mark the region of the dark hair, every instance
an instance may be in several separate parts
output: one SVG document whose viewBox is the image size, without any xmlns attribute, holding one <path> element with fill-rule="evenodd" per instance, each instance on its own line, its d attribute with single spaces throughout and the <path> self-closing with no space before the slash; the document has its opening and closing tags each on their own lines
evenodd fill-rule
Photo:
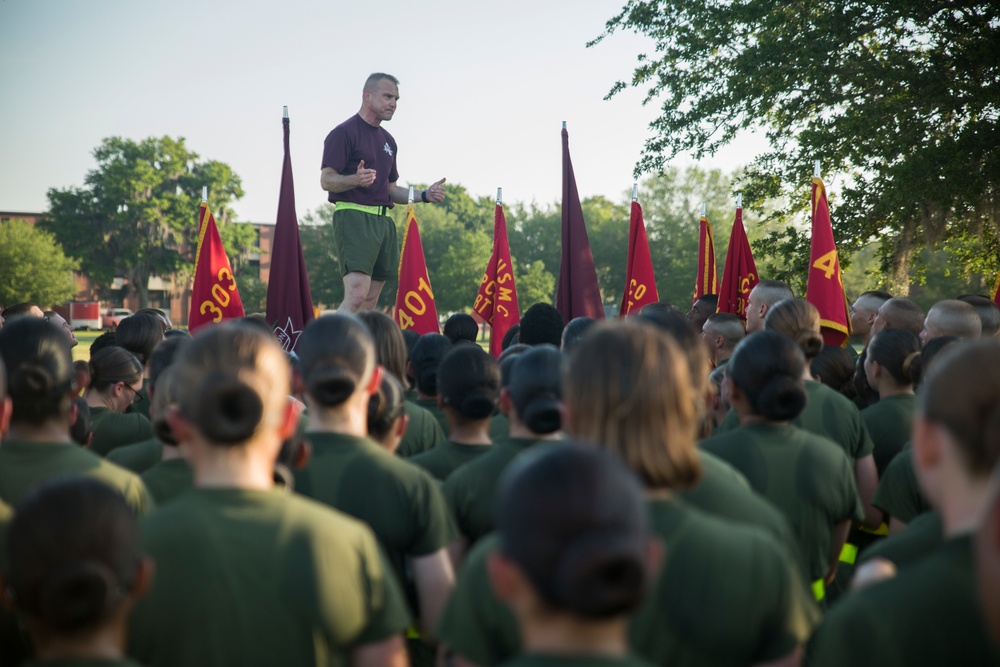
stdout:
<svg viewBox="0 0 1000 667">
<path fill-rule="evenodd" d="M 912 333 L 904 329 L 885 329 L 876 334 L 870 342 L 867 349 L 868 357 L 886 370 L 896 383 L 903 385 L 911 385 L 919 382 L 922 368 L 922 363 L 919 339 Z"/>
<path fill-rule="evenodd" d="M 606 619 L 629 612 L 641 604 L 651 579 L 646 553 L 649 539 L 645 502 L 640 484 L 631 472 L 615 457 L 595 448 L 567 443 L 547 446 L 525 452 L 508 469 L 501 479 L 495 514 L 495 523 L 500 540 L 499 549 L 522 570 L 542 599 L 556 609 L 589 618 Z"/>
<path fill-rule="evenodd" d="M 155 348 L 149 359 L 149 384 L 152 385 L 154 393 L 156 390 L 156 384 L 161 374 L 174 363 L 176 359 L 186 346 L 190 344 L 192 339 L 189 337 L 174 337 L 176 338 L 165 339 Z"/>
<path fill-rule="evenodd" d="M 922 355 L 923 377 L 927 374 L 935 362 L 937 357 L 949 347 L 953 344 L 961 342 L 962 339 L 956 336 L 941 336 L 926 342 L 922 349 Z"/>
<path fill-rule="evenodd" d="M 356 315 L 367 327 L 374 340 L 376 363 L 381 365 L 401 381 L 406 381 L 406 363 L 408 354 L 404 336 L 398 325 L 387 314 L 377 311 L 362 311 Z"/>
<path fill-rule="evenodd" d="M 143 368 L 139 360 L 130 352 L 118 346 L 104 348 L 91 358 L 89 366 L 91 377 L 90 389 L 101 392 L 118 382 L 124 382 L 131 385 L 137 382 L 142 378 Z"/>
<path fill-rule="evenodd" d="M 444 404 L 455 410 L 458 416 L 470 420 L 480 420 L 489 418 L 495 411 L 499 397 L 501 377 L 499 365 L 493 357 L 477 346 L 461 346 L 453 349 L 444 356 L 438 370 L 438 392 Z"/>
<path fill-rule="evenodd" d="M 1000 307 L 990 298 L 980 295 L 964 295 L 957 297 L 956 300 L 964 302 L 972 306 L 975 310 L 981 321 L 982 326 L 981 331 L 981 337 L 986 338 L 995 336 L 1000 329 Z"/>
<path fill-rule="evenodd" d="M 152 402 L 150 419 L 156 438 L 166 445 L 176 446 L 178 442 L 169 425 L 168 416 L 170 407 L 178 402 L 178 389 L 176 379 L 177 365 L 170 365 L 162 370 L 157 379 Z"/>
<path fill-rule="evenodd" d="M 69 433 L 72 440 L 76 443 L 82 446 L 87 445 L 87 440 L 92 432 L 92 420 L 91 409 L 85 398 L 79 397 L 73 401 L 76 407 L 76 419 L 70 427 Z"/>
<path fill-rule="evenodd" d="M 40 308 L 38 305 L 32 302 L 22 302 L 8 307 L 0 313 L 4 319 L 10 322 L 25 316 L 28 316 L 33 308 Z"/>
<path fill-rule="evenodd" d="M 385 372 L 382 377 L 378 392 L 370 397 L 368 405 L 367 418 L 368 433 L 373 438 L 379 440 L 387 436 L 397 421 L 405 412 L 404 390 L 401 383 L 392 372 Z"/>
<path fill-rule="evenodd" d="M 443 358 L 453 347 L 450 341 L 443 335 L 431 333 L 421 336 L 411 352 L 410 360 L 418 389 L 422 394 L 435 397 L 438 393 L 438 368 Z"/>
<path fill-rule="evenodd" d="M 191 334 L 187 331 L 183 329 L 172 328 L 164 332 L 164 338 L 167 339 L 175 337 L 180 338 L 187 339 L 191 339 Z"/>
<path fill-rule="evenodd" d="M 503 337 L 501 345 L 502 350 L 505 350 L 513 344 L 519 343 L 520 323 L 516 323 L 509 328 Z"/>
<path fill-rule="evenodd" d="M 753 413 L 771 421 L 784 421 L 793 419 L 799 415 L 806 405 L 807 397 L 802 377 L 806 361 L 801 349 L 788 337 L 775 331 L 765 330 L 750 335 L 737 346 L 728 365 L 728 375 L 747 398 Z"/>
<path fill-rule="evenodd" d="M 553 433 L 561 428 L 561 389 L 563 354 L 552 346 L 544 345 L 532 348 L 527 352 L 516 357 L 513 361 L 508 390 L 512 401 L 520 419 L 528 429 L 535 433 L 542 434 Z"/>
<path fill-rule="evenodd" d="M 705 294 L 694 300 L 693 304 L 702 303 L 711 304 L 713 308 L 713 312 L 717 308 L 719 300 L 719 296 L 716 294 Z"/>
<path fill-rule="evenodd" d="M 230 326 L 243 326 L 255 329 L 274 337 L 274 327 L 267 322 L 265 318 L 257 316 L 244 316 L 242 317 L 229 320 L 225 323 Z"/>
<path fill-rule="evenodd" d="M 6 533 L 5 548 L 5 574 L 14 601 L 18 609 L 57 633 L 74 633 L 97 627 L 117 609 L 133 585 L 142 552 L 137 520 L 119 493 L 100 481 L 83 477 L 72 477 L 42 484 L 19 504 Z"/>
<path fill-rule="evenodd" d="M 858 358 L 855 362 L 855 367 L 852 382 L 856 395 L 856 404 L 861 408 L 868 407 L 877 403 L 879 399 L 879 395 L 869 384 L 864 366 L 865 361 L 867 357 L 867 349 L 862 350 Z"/>
<path fill-rule="evenodd" d="M 814 305 L 804 299 L 792 298 L 777 302 L 768 309 L 764 322 L 764 329 L 775 331 L 785 335 L 797 344 L 805 356 L 806 360 L 810 360 L 819 354 L 824 344 L 821 332 L 821 321 L 819 312 Z"/>
<path fill-rule="evenodd" d="M 299 338 L 296 349 L 300 359 L 302 375 L 308 395 L 320 405 L 329 408 L 339 406 L 349 398 L 372 370 L 375 364 L 375 345 L 368 328 L 355 316 L 344 313 L 323 316 L 308 323 Z"/>
<path fill-rule="evenodd" d="M 202 329 L 181 352 L 172 366 L 170 381 L 177 386 L 176 396 L 180 411 L 212 444 L 224 446 L 239 446 L 252 438 L 266 419 L 277 419 L 274 407 L 285 400 L 290 389 L 290 367 L 275 338 L 250 327 L 228 326 L 213 326 Z"/>
<path fill-rule="evenodd" d="M 843 348 L 836 346 L 824 346 L 820 353 L 810 361 L 810 372 L 812 376 L 818 377 L 819 381 L 847 397 L 853 399 L 857 394 L 854 382 L 855 364 L 850 354 Z"/>
<path fill-rule="evenodd" d="M 88 357 L 93 358 L 99 351 L 116 345 L 116 335 L 114 331 L 107 331 L 98 336 L 91 344 Z"/>
<path fill-rule="evenodd" d="M 52 418 L 67 415 L 70 402 L 68 396 L 72 388 L 75 375 L 69 341 L 63 332 L 53 324 L 40 318 L 24 317 L 4 326 L 0 331 L 0 357 L 6 366 L 8 378 L 8 391 L 13 403 L 11 422 L 40 425 Z"/>
<path fill-rule="evenodd" d="M 156 308 L 142 308 L 135 312 L 135 316 L 140 314 L 152 316 L 160 325 L 164 332 L 171 329 L 171 325 L 169 321 L 169 316 L 166 312 Z"/>
<path fill-rule="evenodd" d="M 573 319 L 567 324 L 563 331 L 561 341 L 561 349 L 568 355 L 579 342 L 590 328 L 596 323 L 596 319 L 588 317 L 582 316 Z"/>
<path fill-rule="evenodd" d="M 155 316 L 147 313 L 137 313 L 121 320 L 115 332 L 115 341 L 117 345 L 133 353 L 144 366 L 158 343 L 163 340 L 164 326 L 162 320 Z"/>
<path fill-rule="evenodd" d="M 1000 341 L 991 338 L 978 341 L 969 341 L 950 346 L 929 369 L 926 381 L 919 396 L 920 408 L 927 420 L 943 425 L 953 438 L 963 458 L 967 472 L 978 478 L 988 477 L 1000 458 Z"/>
<path fill-rule="evenodd" d="M 528 345 L 551 344 L 557 347 L 561 344 L 561 340 L 564 323 L 561 313 L 553 306 L 547 303 L 536 303 L 529 308 L 521 319 L 520 324 L 519 342 Z"/>
<path fill-rule="evenodd" d="M 504 350 L 498 358 L 501 370 L 501 387 L 508 387 L 510 383 L 511 372 L 516 358 L 533 348 L 530 346 L 520 344 L 516 344 Z"/>
<path fill-rule="evenodd" d="M 462 313 L 455 313 L 448 318 L 445 323 L 443 329 L 443 334 L 454 344 L 461 340 L 466 340 L 474 343 L 477 341 L 479 333 L 479 327 L 474 318 L 468 314 Z"/>
</svg>

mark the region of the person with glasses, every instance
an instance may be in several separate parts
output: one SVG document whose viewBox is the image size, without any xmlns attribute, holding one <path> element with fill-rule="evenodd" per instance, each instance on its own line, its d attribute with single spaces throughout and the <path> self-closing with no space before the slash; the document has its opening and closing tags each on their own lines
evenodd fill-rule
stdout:
<svg viewBox="0 0 1000 667">
<path fill-rule="evenodd" d="M 143 366 L 132 353 L 120 347 L 112 346 L 101 350 L 90 359 L 91 383 L 84 397 L 91 408 L 94 433 L 90 449 L 103 456 L 116 448 L 153 438 L 153 429 L 149 420 L 143 415 L 135 411 L 127 412 L 130 407 L 145 399 L 143 393 Z"/>
</svg>

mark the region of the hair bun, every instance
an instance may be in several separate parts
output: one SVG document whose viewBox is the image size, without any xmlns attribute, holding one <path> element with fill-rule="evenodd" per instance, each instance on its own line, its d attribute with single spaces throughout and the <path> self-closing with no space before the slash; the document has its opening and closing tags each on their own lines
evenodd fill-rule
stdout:
<svg viewBox="0 0 1000 667">
<path fill-rule="evenodd" d="M 785 375 L 772 377 L 763 386 L 753 406 L 754 411 L 772 421 L 785 421 L 796 418 L 806 406 L 807 396 L 802 380 Z"/>
<path fill-rule="evenodd" d="M 199 430 L 212 441 L 224 444 L 235 444 L 244 442 L 252 437 L 263 417 L 264 407 L 262 399 L 254 389 L 238 378 L 217 373 L 211 373 L 206 377 L 197 396 L 192 417 Z"/>
<path fill-rule="evenodd" d="M 551 394 L 546 393 L 532 399 L 525 408 L 522 416 L 522 421 L 532 432 L 540 434 L 548 434 L 557 431 L 561 428 L 561 413 L 559 400 Z"/>
<path fill-rule="evenodd" d="M 41 583 L 38 592 L 39 615 L 57 631 L 71 631 L 90 624 L 95 618 L 101 618 L 105 612 L 117 598 L 119 594 L 115 576 L 107 566 L 94 561 L 73 562 L 56 570 Z"/>
<path fill-rule="evenodd" d="M 460 403 L 457 407 L 460 414 L 470 419 L 485 419 L 493 414 L 496 408 L 496 403 L 491 397 L 481 394 L 474 394 L 463 397 Z"/>
<path fill-rule="evenodd" d="M 803 352 L 807 359 L 811 359 L 819 354 L 824 346 L 824 342 L 821 334 L 811 329 L 802 329 L 795 335 L 795 341 Z"/>
<path fill-rule="evenodd" d="M 55 381 L 51 373 L 43 367 L 34 363 L 26 363 L 17 367 L 10 380 L 10 392 L 20 396 L 47 396 L 55 390 Z"/>
<path fill-rule="evenodd" d="M 339 365 L 333 364 L 324 364 L 309 375 L 307 391 L 317 402 L 326 407 L 335 407 L 341 405 L 356 391 L 359 379 L 354 373 Z"/>
<path fill-rule="evenodd" d="M 648 576 L 644 543 L 631 533 L 604 530 L 586 533 L 568 545 L 558 562 L 550 593 L 558 605 L 586 616 L 599 618 L 613 616 L 636 607 L 644 596 Z"/>
<path fill-rule="evenodd" d="M 417 376 L 417 383 L 423 393 L 430 395 L 436 395 L 438 392 L 438 384 L 437 380 L 438 376 L 438 365 L 436 364 L 428 368 L 421 369 Z"/>
</svg>

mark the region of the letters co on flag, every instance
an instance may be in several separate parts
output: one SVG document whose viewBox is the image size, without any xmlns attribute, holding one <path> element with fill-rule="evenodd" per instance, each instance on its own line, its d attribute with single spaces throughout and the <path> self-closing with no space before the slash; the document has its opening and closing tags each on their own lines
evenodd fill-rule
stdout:
<svg viewBox="0 0 1000 667">
<path fill-rule="evenodd" d="M 394 310 L 394 318 L 402 330 L 412 329 L 419 334 L 438 333 L 439 328 L 437 313 L 412 202 L 407 209 L 407 221 L 403 239 L 399 268 L 398 288 Z"/>
<path fill-rule="evenodd" d="M 495 211 L 494 243 L 492 253 L 484 274 L 472 309 L 491 327 L 490 354 L 498 357 L 502 350 L 502 340 L 509 329 L 519 321 L 519 306 L 510 253 L 505 218 L 502 206 L 498 201 Z"/>
<path fill-rule="evenodd" d="M 718 312 L 737 314 L 746 322 L 746 308 L 750 292 L 759 283 L 759 278 L 750 246 L 743 223 L 742 207 L 737 206 L 724 267 L 721 288 L 719 292 Z"/>
<path fill-rule="evenodd" d="M 206 202 L 201 202 L 199 216 L 199 235 L 192 291 L 192 298 L 188 324 L 189 331 L 193 332 L 202 325 L 209 323 L 219 323 L 227 319 L 243 317 L 245 313 L 232 271 L 213 216 Z"/>
<path fill-rule="evenodd" d="M 846 347 L 851 332 L 849 308 L 843 286 L 841 270 L 833 235 L 826 191 L 821 178 L 814 178 L 812 184 L 812 229 L 810 261 L 806 295 L 806 299 L 816 307 L 820 314 L 823 338 L 826 345 Z"/>
<path fill-rule="evenodd" d="M 637 201 L 633 201 L 631 206 L 626 278 L 626 286 L 619 312 L 620 318 L 636 314 L 646 305 L 657 302 L 659 299 L 647 236 L 641 207 Z"/>
</svg>

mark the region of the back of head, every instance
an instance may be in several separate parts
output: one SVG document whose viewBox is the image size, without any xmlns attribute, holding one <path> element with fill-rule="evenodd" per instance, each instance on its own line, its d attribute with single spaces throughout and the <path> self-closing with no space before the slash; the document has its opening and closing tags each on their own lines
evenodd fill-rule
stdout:
<svg viewBox="0 0 1000 667">
<path fill-rule="evenodd" d="M 151 421 L 155 436 L 163 443 L 169 445 L 177 445 L 178 443 L 169 426 L 168 415 L 171 409 L 178 403 L 180 390 L 176 380 L 176 367 L 172 365 L 162 370 L 157 379 L 152 400 L 151 413 Z"/>
<path fill-rule="evenodd" d="M 88 445 L 90 436 L 92 432 L 92 416 L 89 404 L 84 397 L 78 397 L 73 401 L 76 411 L 76 418 L 70 427 L 69 433 L 72 440 L 76 443 L 82 446 Z"/>
<path fill-rule="evenodd" d="M 154 393 L 158 389 L 156 386 L 160 376 L 164 371 L 172 365 L 180 353 L 191 341 L 191 337 L 171 337 L 163 340 L 154 350 L 149 360 L 149 381 L 154 389 Z"/>
<path fill-rule="evenodd" d="M 725 349 L 731 350 L 746 336 L 745 326 L 742 319 L 737 315 L 733 313 L 716 313 L 709 316 L 706 321 L 704 327 L 704 331 L 709 334 L 723 337 Z"/>
<path fill-rule="evenodd" d="M 875 335 L 867 348 L 868 358 L 877 363 L 889 374 L 898 385 L 911 385 L 919 382 L 922 366 L 920 343 L 919 339 L 909 331 L 902 329 L 886 329 Z"/>
<path fill-rule="evenodd" d="M 76 477 L 43 484 L 21 502 L 7 531 L 5 577 L 18 610 L 56 635 L 78 634 L 98 627 L 116 611 L 132 587 L 142 556 L 139 530 L 136 519 L 120 494 L 103 483 L 89 478 Z"/>
<path fill-rule="evenodd" d="M 169 317 L 166 312 L 155 308 L 143 308 L 136 311 L 135 315 L 148 315 L 154 317 L 159 322 L 164 333 L 172 328 L 172 327 Z"/>
<path fill-rule="evenodd" d="M 418 390 L 425 395 L 434 396 L 438 395 L 438 369 L 443 358 L 452 348 L 451 342 L 443 335 L 431 333 L 421 336 L 413 348 L 410 359 Z"/>
<path fill-rule="evenodd" d="M 956 299 L 970 305 L 974 308 L 981 321 L 981 338 L 997 337 L 1000 332 L 1000 306 L 990 298 L 980 295 L 963 295 Z"/>
<path fill-rule="evenodd" d="M 443 334 L 454 344 L 461 340 L 465 340 L 475 343 L 478 338 L 479 333 L 479 329 L 478 325 L 473 317 L 464 313 L 455 313 L 446 320 L 443 329 Z"/>
<path fill-rule="evenodd" d="M 573 319 L 567 324 L 562 333 L 561 346 L 561 350 L 568 355 L 579 342 L 590 328 L 597 323 L 595 319 L 589 317 L 581 316 Z"/>
<path fill-rule="evenodd" d="M 379 311 L 361 311 L 356 315 L 367 327 L 374 341 L 376 362 L 403 382 L 406 378 L 406 364 L 408 353 L 403 333 L 397 324 L 387 315 Z"/>
<path fill-rule="evenodd" d="M 528 345 L 550 344 L 556 347 L 560 346 L 564 322 L 561 314 L 553 305 L 546 303 L 536 303 L 527 310 L 522 318 L 520 323 L 519 342 Z"/>
<path fill-rule="evenodd" d="M 952 299 L 940 301 L 934 304 L 927 314 L 924 324 L 924 339 L 928 340 L 941 336 L 954 336 L 964 339 L 979 339 L 982 329 L 982 322 L 974 307 L 964 302 Z"/>
<path fill-rule="evenodd" d="M 118 346 L 112 346 L 102 349 L 91 357 L 89 368 L 91 377 L 90 388 L 99 392 L 103 392 L 113 385 L 119 382 L 124 382 L 129 385 L 137 383 L 142 377 L 143 370 L 142 365 L 134 354 Z"/>
<path fill-rule="evenodd" d="M 501 387 L 504 388 L 509 386 L 513 367 L 518 357 L 526 353 L 533 348 L 527 345 L 515 344 L 502 352 L 498 359 L 501 370 Z"/>
<path fill-rule="evenodd" d="M 858 394 L 854 384 L 855 364 L 849 353 L 844 349 L 837 346 L 824 346 L 820 353 L 810 361 L 810 372 L 813 377 L 818 377 L 819 381 L 851 399 Z"/>
<path fill-rule="evenodd" d="M 919 335 L 924 326 L 924 313 L 920 306 L 909 299 L 901 297 L 895 297 L 885 302 L 879 309 L 878 317 L 883 323 L 883 327 L 892 328 L 901 328 L 911 332 L 915 335 Z"/>
<path fill-rule="evenodd" d="M 321 406 L 328 408 L 336 407 L 347 401 L 369 377 L 375 366 L 375 346 L 370 332 L 361 320 L 351 314 L 338 313 L 330 315 L 325 315 L 308 323 L 301 334 L 295 349 L 300 359 L 300 370 L 309 396 Z"/>
<path fill-rule="evenodd" d="M 23 302 L 7 307 L 0 314 L 8 324 L 15 320 L 25 317 L 42 318 L 43 312 L 39 306 L 31 302 Z"/>
<path fill-rule="evenodd" d="M 121 320 L 115 332 L 115 341 L 117 345 L 133 353 L 144 366 L 147 362 L 157 344 L 163 340 L 164 325 L 160 319 L 151 314 L 145 313 L 138 313 Z"/>
<path fill-rule="evenodd" d="M 267 428 L 278 428 L 283 418 L 291 381 L 289 364 L 274 337 L 246 327 L 222 325 L 203 328 L 182 351 L 172 367 L 173 381 L 179 389 L 176 402 L 182 414 L 211 444 L 225 446 L 241 446 Z"/>
<path fill-rule="evenodd" d="M 53 324 L 42 319 L 31 317 L 23 317 L 0 329 L 0 358 L 7 369 L 7 392 L 13 401 L 12 422 L 40 425 L 53 418 L 68 415 L 69 396 L 74 380 L 74 370 L 69 342 L 61 330 Z"/>
<path fill-rule="evenodd" d="M 707 388 L 707 377 L 710 367 L 707 351 L 701 339 L 700 331 L 696 330 L 681 311 L 671 306 L 660 308 L 660 304 L 652 304 L 643 308 L 639 316 L 635 318 L 635 322 L 650 324 L 671 337 L 680 347 L 687 359 L 689 370 L 689 380 L 698 396 L 703 396 Z"/>
<path fill-rule="evenodd" d="M 819 354 L 823 346 L 821 331 L 820 314 L 814 305 L 803 299 L 787 299 L 775 303 L 767 312 L 764 322 L 764 329 L 778 332 L 786 336 L 796 343 L 802 351 L 806 359 L 810 360 Z"/>
<path fill-rule="evenodd" d="M 504 335 L 501 344 L 501 349 L 505 350 L 512 345 L 519 343 L 520 323 L 518 322 L 510 327 Z"/>
<path fill-rule="evenodd" d="M 802 378 L 806 360 L 800 348 L 789 337 L 775 331 L 767 330 L 749 335 L 738 345 L 728 365 L 728 375 L 746 398 L 753 413 L 770 421 L 786 421 L 796 418 L 805 407 L 807 398 Z"/>
<path fill-rule="evenodd" d="M 920 410 L 928 421 L 939 423 L 950 433 L 962 454 L 967 472 L 973 477 L 981 479 L 988 477 L 1000 458 L 1000 340 L 985 339 L 981 341 L 965 342 L 952 345 L 935 360 L 928 370 L 927 377 L 920 395 Z"/>
<path fill-rule="evenodd" d="M 602 323 L 596 326 L 573 352 L 563 379 L 563 396 L 570 410 L 570 423 L 563 426 L 574 437 L 593 442 L 621 457 L 649 489 L 682 489 L 693 485 L 700 477 L 700 466 L 695 446 L 695 435 L 698 418 L 688 365 L 678 345 L 668 336 L 651 326 L 630 321 Z"/>
<path fill-rule="evenodd" d="M 550 346 L 538 346 L 519 356 L 513 361 L 508 389 L 510 396 L 521 422 L 532 432 L 538 434 L 548 434 L 558 431 L 561 427 L 561 391 L 563 356 L 558 349 Z"/>
<path fill-rule="evenodd" d="M 438 393 L 444 404 L 456 411 L 459 416 L 468 420 L 480 420 L 489 418 L 496 408 L 499 397 L 501 377 L 499 365 L 494 358 L 477 346 L 459 346 L 447 353 L 442 360 L 438 372 Z"/>
<path fill-rule="evenodd" d="M 892 297 L 891 293 L 881 290 L 872 290 L 861 293 L 856 300 L 856 305 L 871 311 L 877 312 L 882 305 Z"/>
<path fill-rule="evenodd" d="M 530 450 L 519 456 L 502 478 L 496 504 L 495 523 L 500 540 L 500 550 L 525 574 L 540 597 L 555 610 L 592 619 L 605 619 L 624 614 L 638 607 L 652 578 L 646 556 L 649 538 L 643 493 L 635 477 L 615 458 L 593 448 L 570 443 Z"/>
<path fill-rule="evenodd" d="M 91 344 L 89 351 L 89 357 L 92 358 L 101 350 L 112 346 L 116 346 L 116 337 L 114 331 L 106 331 L 97 337 Z"/>
<path fill-rule="evenodd" d="M 788 284 L 783 281 L 777 280 L 762 280 L 752 290 L 758 303 L 767 305 L 769 308 L 781 301 L 795 298 L 793 291 Z"/>
<path fill-rule="evenodd" d="M 373 439 L 381 441 L 388 435 L 398 420 L 405 412 L 405 402 L 404 391 L 401 383 L 391 371 L 383 374 L 378 391 L 370 397 L 368 405 L 367 420 L 368 433 Z"/>
</svg>

